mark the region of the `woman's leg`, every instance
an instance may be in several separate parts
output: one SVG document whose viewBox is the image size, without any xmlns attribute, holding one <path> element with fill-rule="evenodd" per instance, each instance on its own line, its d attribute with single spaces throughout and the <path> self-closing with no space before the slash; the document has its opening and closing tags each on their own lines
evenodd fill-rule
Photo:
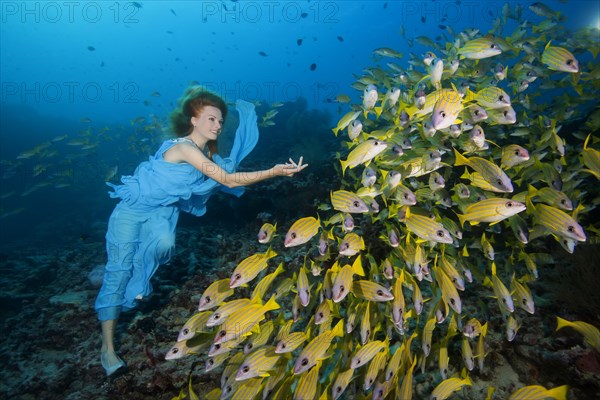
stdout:
<svg viewBox="0 0 600 400">
<path fill-rule="evenodd" d="M 118 205 L 113 212 L 109 220 L 109 225 L 106 237 L 108 259 L 102 286 L 97 297 L 95 307 L 98 313 L 98 317 L 101 322 L 102 330 L 101 362 L 107 374 L 110 375 L 126 364 L 117 356 L 114 347 L 114 333 L 117 319 L 125 302 L 124 293 L 131 276 L 137 252 L 140 231 L 145 215 L 140 213 L 133 212 L 125 207 Z"/>
<path fill-rule="evenodd" d="M 152 287 L 150 280 L 160 265 L 167 263 L 171 258 L 175 245 L 176 226 L 180 209 L 174 207 L 163 207 L 151 216 L 143 225 L 140 232 L 140 241 L 136 255 L 136 260 L 131 278 L 128 282 L 125 293 L 125 299 L 124 308 L 134 308 L 138 300 L 150 295 L 152 291 Z"/>
</svg>

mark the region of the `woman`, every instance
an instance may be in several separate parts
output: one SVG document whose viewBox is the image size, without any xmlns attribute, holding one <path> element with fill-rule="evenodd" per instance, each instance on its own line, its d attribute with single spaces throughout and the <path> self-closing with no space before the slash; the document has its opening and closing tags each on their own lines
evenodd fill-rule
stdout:
<svg viewBox="0 0 600 400">
<path fill-rule="evenodd" d="M 154 156 L 139 165 L 132 176 L 122 176 L 122 186 L 109 184 L 114 190 L 110 195 L 121 200 L 114 210 L 109 220 L 106 242 L 108 259 L 102 285 L 95 304 L 102 329 L 101 363 L 109 376 L 126 365 L 115 352 L 113 339 L 116 322 L 121 311 L 133 309 L 139 300 L 149 295 L 152 291 L 150 279 L 159 265 L 168 262 L 174 249 L 176 224 L 180 211 L 188 212 L 201 217 L 206 211 L 205 203 L 214 192 L 222 191 L 239 196 L 244 192 L 243 186 L 250 185 L 275 176 L 290 176 L 303 170 L 307 165 L 302 165 L 302 161 L 276 165 L 268 170 L 249 172 L 235 172 L 239 163 L 255 146 L 259 136 L 253 104 L 238 100 L 236 104 L 240 119 L 230 157 L 223 159 L 217 153 L 217 140 L 227 113 L 227 107 L 223 99 L 199 87 L 190 87 L 179 101 L 178 107 L 171 115 L 172 128 L 179 138 L 165 141 Z"/>
</svg>

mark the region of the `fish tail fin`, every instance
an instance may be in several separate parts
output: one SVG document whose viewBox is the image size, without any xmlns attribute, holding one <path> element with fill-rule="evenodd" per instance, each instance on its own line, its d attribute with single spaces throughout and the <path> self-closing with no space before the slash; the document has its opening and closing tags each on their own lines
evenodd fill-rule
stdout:
<svg viewBox="0 0 600 400">
<path fill-rule="evenodd" d="M 466 216 L 463 214 L 454 213 L 457 215 L 457 216 L 459 220 L 461 228 L 464 227 L 464 223 L 466 220 Z"/>
<path fill-rule="evenodd" d="M 266 311 L 275 310 L 280 308 L 279 304 L 275 301 L 275 297 L 273 294 L 267 303 L 265 303 L 264 307 Z"/>
<path fill-rule="evenodd" d="M 377 118 L 379 118 L 383 111 L 383 106 L 379 107 L 374 107 L 374 110 Z"/>
<path fill-rule="evenodd" d="M 572 323 L 571 322 L 561 318 L 557 316 L 557 326 L 556 331 L 557 331 L 565 327 L 568 327 L 572 325 Z"/>
<path fill-rule="evenodd" d="M 454 148 L 453 148 L 455 155 L 456 158 L 454 166 L 468 165 L 470 161 L 459 152 Z"/>
<path fill-rule="evenodd" d="M 591 132 L 587 137 L 584 143 L 584 145 L 583 149 L 586 150 L 587 150 L 588 143 L 591 137 Z"/>
<path fill-rule="evenodd" d="M 337 127 L 333 128 L 332 129 L 332 130 L 335 136 L 337 137 L 338 133 L 340 129 Z"/>
<path fill-rule="evenodd" d="M 551 389 L 546 392 L 546 396 L 550 397 L 557 400 L 565 400 L 567 399 L 568 385 L 563 385 L 558 387 Z"/>
<path fill-rule="evenodd" d="M 342 175 L 344 175 L 345 171 L 346 167 L 347 168 L 348 163 L 347 159 L 346 161 L 340 160 L 342 171 Z"/>
<path fill-rule="evenodd" d="M 365 273 L 363 268 L 360 254 L 359 254 L 352 265 L 352 270 L 354 275 L 355 274 L 361 276 L 365 276 Z"/>
<path fill-rule="evenodd" d="M 526 195 L 530 198 L 532 198 L 536 196 L 538 192 L 538 190 L 530 184 L 528 186 L 528 195 Z"/>
<path fill-rule="evenodd" d="M 334 336 L 343 337 L 344 335 L 344 331 L 343 326 L 344 328 L 343 319 L 340 319 L 333 329 L 332 328 L 332 332 Z"/>
</svg>

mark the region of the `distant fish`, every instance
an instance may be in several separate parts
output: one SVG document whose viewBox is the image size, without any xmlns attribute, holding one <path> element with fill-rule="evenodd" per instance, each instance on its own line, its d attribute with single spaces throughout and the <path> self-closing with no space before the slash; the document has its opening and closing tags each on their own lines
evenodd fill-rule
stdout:
<svg viewBox="0 0 600 400">
<path fill-rule="evenodd" d="M 318 64 L 315 63 L 311 64 L 310 69 L 311 71 L 315 71 L 317 67 L 317 65 Z"/>
<path fill-rule="evenodd" d="M 102 67 L 106 66 L 105 65 L 104 61 L 102 61 L 100 66 Z"/>
<path fill-rule="evenodd" d="M 177 16 L 177 15 L 173 9 L 171 8 L 170 10 L 173 15 L 176 16 Z"/>
<path fill-rule="evenodd" d="M 266 55 L 268 54 L 263 51 L 259 51 L 259 52 L 258 54 L 264 57 L 268 56 Z"/>
<path fill-rule="evenodd" d="M 424 23 L 426 23 L 426 19 L 425 16 L 422 16 L 421 18 L 421 22 Z"/>
<path fill-rule="evenodd" d="M 345 39 L 341 36 L 337 36 L 337 39 L 341 42 L 345 41 L 343 40 Z"/>
<path fill-rule="evenodd" d="M 90 51 L 95 51 L 96 50 L 93 46 L 89 46 L 86 48 Z"/>
<path fill-rule="evenodd" d="M 137 8 L 140 9 L 138 8 L 142 8 L 142 4 L 138 2 L 132 2 L 131 4 Z"/>
<path fill-rule="evenodd" d="M 302 45 L 303 39 L 297 39 L 297 45 L 300 46 Z"/>
<path fill-rule="evenodd" d="M 303 18 L 306 18 L 308 15 L 309 14 L 305 12 L 300 15 L 302 19 Z"/>
</svg>

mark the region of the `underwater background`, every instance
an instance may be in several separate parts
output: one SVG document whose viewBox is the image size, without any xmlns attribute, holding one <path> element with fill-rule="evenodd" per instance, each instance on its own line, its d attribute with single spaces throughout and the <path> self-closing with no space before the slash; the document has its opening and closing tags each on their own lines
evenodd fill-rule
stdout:
<svg viewBox="0 0 600 400">
<path fill-rule="evenodd" d="M 504 399 L 524 385 L 569 386 L 568 399 L 600 398 L 600 354 L 573 329 L 556 331 L 556 316 L 600 326 L 598 219 L 598 175 L 579 171 L 590 168 L 579 155 L 588 148 L 600 149 L 598 107 L 600 32 L 600 4 L 593 1 L 545 1 L 542 8 L 532 1 L 227 1 L 142 1 L 138 2 L 72 1 L 1 1 L 0 43 L 2 99 L 0 106 L 0 321 L 2 329 L 0 396 L 18 399 L 171 399 L 188 390 L 188 379 L 201 399 L 220 386 L 222 368 L 204 373 L 204 353 L 166 362 L 165 358 L 183 324 L 195 313 L 201 294 L 212 282 L 229 277 L 240 260 L 268 248 L 255 238 L 264 222 L 278 223 L 272 246 L 279 256 L 266 273 L 283 261 L 291 272 L 306 266 L 306 255 L 327 270 L 339 257 L 321 258 L 313 256 L 317 238 L 304 246 L 286 248 L 281 241 L 295 220 L 319 214 L 325 230 L 336 228 L 329 203 L 332 190 L 355 191 L 361 184 L 360 168 L 343 171 L 340 165 L 353 147 L 346 134 L 348 120 L 335 136 L 332 131 L 350 111 L 358 111 L 367 135 L 388 126 L 363 104 L 365 84 L 378 81 L 379 101 L 393 85 L 407 94 L 400 100 L 406 105 L 429 72 L 421 59 L 426 52 L 448 50 L 463 31 L 474 37 L 491 32 L 505 39 L 524 26 L 527 40 L 535 44 L 538 78 L 524 90 L 504 84 L 514 103 L 533 103 L 519 111 L 517 123 L 559 118 L 565 149 L 562 178 L 575 205 L 585 206 L 578 218 L 588 237 L 570 255 L 551 235 L 536 238 L 532 254 L 538 254 L 539 279 L 528 281 L 537 308 L 534 315 L 520 310 L 518 334 L 509 342 L 504 335 L 506 319 L 479 275 L 465 293 L 474 317 L 491 322 L 487 337 L 486 368 L 469 372 L 472 386 L 452 395 L 456 398 L 483 399 L 494 386 L 493 399 Z M 97 290 L 89 273 L 106 261 L 104 236 L 115 201 L 108 196 L 105 181 L 117 183 L 122 175 L 129 175 L 171 135 L 168 117 L 188 85 L 203 85 L 233 103 L 239 98 L 255 103 L 259 120 L 260 138 L 256 148 L 241 165 L 242 170 L 264 169 L 302 155 L 310 168 L 291 179 L 277 178 L 249 187 L 241 199 L 217 194 L 209 201 L 207 214 L 200 218 L 182 214 L 178 226 L 176 255 L 153 279 L 154 294 L 136 310 L 121 317 L 117 330 L 117 349 L 129 365 L 127 373 L 108 380 L 99 362 L 100 332 L 93 306 Z M 563 72 L 550 75 L 538 56 L 548 41 L 557 44 L 581 40 L 575 54 L 581 71 L 573 80 Z M 364 268 L 388 257 L 389 228 L 382 219 L 354 216 L 366 243 Z M 415 368 L 413 398 L 427 398 L 442 380 L 434 356 L 430 364 Z M 496 261 L 512 259 L 513 233 L 507 223 L 495 236 Z M 467 61 L 459 71 L 480 84 L 496 63 Z M 371 398 L 373 389 L 363 390 L 363 366 L 341 398 Z M 227 155 L 237 124 L 237 114 L 231 105 L 220 146 Z M 474 258 L 481 257 L 481 234 L 467 230 L 458 250 L 467 245 Z M 511 71 L 525 50 L 521 48 L 496 56 L 508 68 L 507 81 L 519 73 Z M 452 374 L 463 371 L 460 339 L 449 351 Z M 539 134 L 528 153 L 557 151 Z M 523 188 L 546 181 L 533 173 L 520 177 Z M 486 138 L 502 146 L 511 142 L 509 136 L 495 137 L 492 125 Z M 327 374 L 336 375 L 342 360 L 337 352 Z M 412 143 L 444 146 L 417 134 Z M 389 321 L 389 311 L 380 307 L 372 317 Z M 336 312 L 346 317 L 351 305 L 340 301 Z M 332 390 L 325 375 L 319 382 L 320 393 Z M 398 78 L 401 72 L 415 72 L 408 85 Z M 314 308 L 319 276 L 311 276 Z M 279 303 L 282 309 L 292 310 L 292 295 Z M 425 196 L 418 199 L 436 208 L 438 199 Z M 438 247 L 428 245 L 431 268 Z M 384 278 L 377 278 L 373 267 L 369 278 L 389 287 Z M 501 277 L 508 284 L 512 278 L 508 268 Z M 425 318 L 412 328 L 420 335 Z M 443 335 L 436 330 L 434 343 L 443 342 Z M 290 382 L 290 399 L 299 384 Z M 427 312 L 437 296 L 433 288 Z M 450 78 L 444 76 L 443 87 L 450 88 Z M 342 242 L 340 230 L 332 242 Z M 409 362 L 402 366 L 403 376 L 410 367 Z"/>
</svg>

